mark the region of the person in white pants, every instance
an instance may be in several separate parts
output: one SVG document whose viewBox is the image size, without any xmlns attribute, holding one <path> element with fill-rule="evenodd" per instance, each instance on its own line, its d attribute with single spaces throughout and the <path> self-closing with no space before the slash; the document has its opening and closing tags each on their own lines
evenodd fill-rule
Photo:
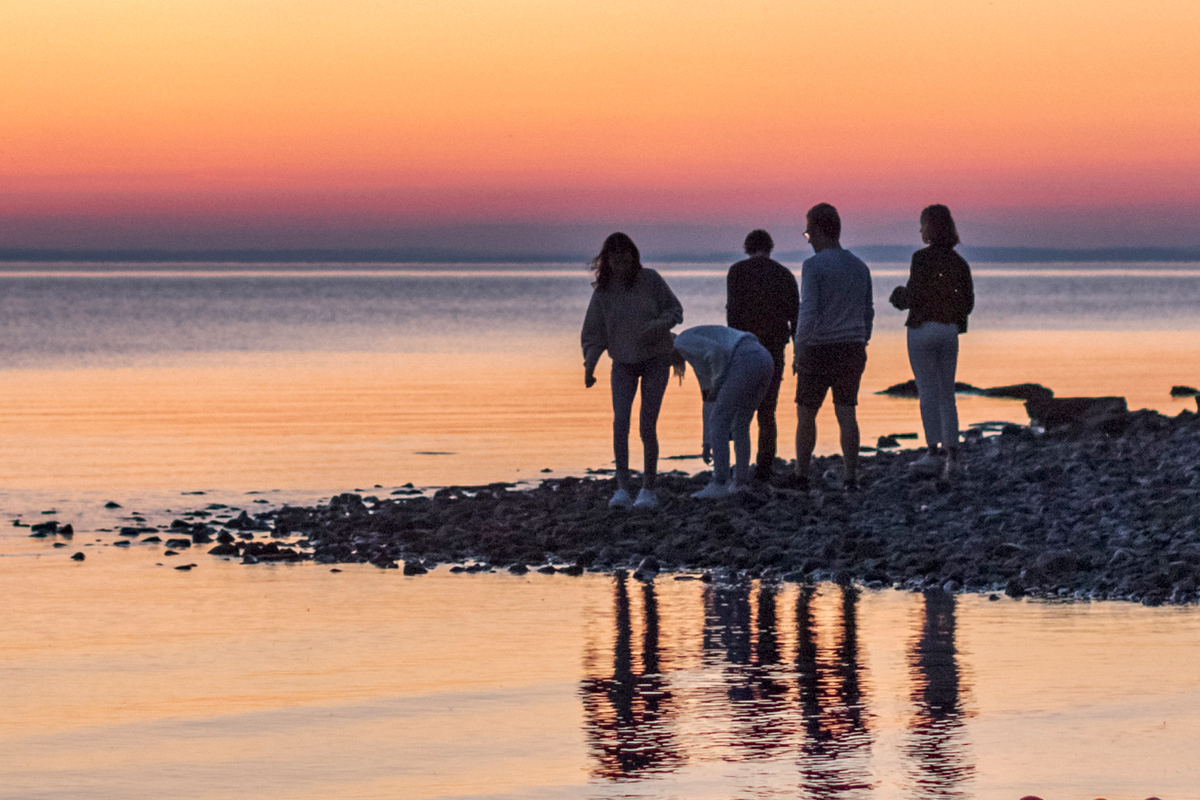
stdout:
<svg viewBox="0 0 1200 800">
<path fill-rule="evenodd" d="M 705 462 L 711 457 L 713 471 L 710 483 L 691 496 L 701 499 L 717 499 L 728 496 L 735 488 L 748 484 L 750 477 L 750 423 L 769 387 L 774 373 L 774 359 L 754 334 L 723 326 L 710 325 L 689 328 L 675 338 L 675 351 L 692 366 L 700 386 L 703 400 L 704 439 L 703 443 Z M 735 459 L 733 487 L 730 486 L 730 465 L 729 442 L 734 441 Z"/>
<path fill-rule="evenodd" d="M 896 308 L 910 311 L 906 321 L 908 353 L 918 391 L 927 452 L 910 466 L 916 471 L 949 477 L 956 468 L 959 433 L 955 388 L 959 335 L 967 331 L 967 319 L 974 306 L 973 284 L 969 264 L 953 249 L 960 241 L 950 210 L 945 205 L 931 205 L 923 210 L 920 219 L 922 240 L 929 246 L 913 254 L 908 284 L 894 289 L 890 300 Z"/>
</svg>

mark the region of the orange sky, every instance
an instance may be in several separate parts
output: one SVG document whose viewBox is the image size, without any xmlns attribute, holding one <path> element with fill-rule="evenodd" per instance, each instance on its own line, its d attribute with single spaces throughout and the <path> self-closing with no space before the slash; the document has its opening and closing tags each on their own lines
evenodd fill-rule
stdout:
<svg viewBox="0 0 1200 800">
<path fill-rule="evenodd" d="M 373 230 L 466 222 L 643 222 L 717 224 L 788 217 L 823 198 L 873 223 L 887 242 L 888 220 L 907 220 L 927 202 L 948 202 L 984 232 L 1048 207 L 1083 240 L 1112 228 L 1112 208 L 1175 209 L 1170 223 L 1144 235 L 1200 245 L 1200 4 L 1192 0 L 848 0 L 811 2 L 492 0 L 261 0 L 6 0 L 0 9 L 0 246 L 46 243 L 46 226 L 85 231 L 87 221 L 119 220 L 135 242 L 140 225 L 169 234 L 170 225 L 253 228 L 301 218 Z"/>
</svg>

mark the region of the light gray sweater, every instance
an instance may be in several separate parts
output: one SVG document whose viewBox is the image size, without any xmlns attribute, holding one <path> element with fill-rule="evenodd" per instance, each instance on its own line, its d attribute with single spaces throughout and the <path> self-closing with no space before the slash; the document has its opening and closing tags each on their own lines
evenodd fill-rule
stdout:
<svg viewBox="0 0 1200 800">
<path fill-rule="evenodd" d="M 641 268 L 631 289 L 615 284 L 604 290 L 594 290 L 587 310 L 581 335 L 581 343 L 586 367 L 594 368 L 603 352 L 607 349 L 613 361 L 621 363 L 638 363 L 660 356 L 672 354 L 673 346 L 670 329 L 684 320 L 682 306 L 660 275 L 653 269 Z"/>
<path fill-rule="evenodd" d="M 796 350 L 806 346 L 850 342 L 868 342 L 871 336 L 874 316 L 871 277 L 867 265 L 850 252 L 839 247 L 823 249 L 803 262 L 801 276 L 801 303 L 795 337 Z"/>
</svg>

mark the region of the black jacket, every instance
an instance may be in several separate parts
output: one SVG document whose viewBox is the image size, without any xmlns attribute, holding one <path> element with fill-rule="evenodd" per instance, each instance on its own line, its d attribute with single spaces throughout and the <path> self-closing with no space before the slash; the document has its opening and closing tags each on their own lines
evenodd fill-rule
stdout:
<svg viewBox="0 0 1200 800">
<path fill-rule="evenodd" d="M 967 319 L 974 306 L 973 283 L 968 262 L 950 247 L 930 246 L 913 253 L 908 286 L 899 287 L 892 293 L 891 302 L 897 308 L 910 310 L 905 325 L 913 329 L 930 321 L 956 325 L 963 334 L 967 331 Z"/>
<path fill-rule="evenodd" d="M 782 352 L 794 334 L 799 312 L 799 291 L 796 279 L 789 269 L 768 257 L 757 256 L 734 263 L 729 270 L 727 278 L 727 326 L 752 333 L 773 354 Z"/>
</svg>

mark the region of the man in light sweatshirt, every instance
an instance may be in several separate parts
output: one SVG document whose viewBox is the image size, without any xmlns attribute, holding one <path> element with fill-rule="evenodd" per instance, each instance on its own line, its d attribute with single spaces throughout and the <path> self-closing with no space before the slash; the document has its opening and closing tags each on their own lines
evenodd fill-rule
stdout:
<svg viewBox="0 0 1200 800">
<path fill-rule="evenodd" d="M 816 443 L 816 417 L 827 393 L 832 389 L 835 413 L 839 424 L 847 487 L 856 488 L 860 436 L 856 417 L 857 395 L 867 358 L 866 347 L 871 335 L 874 315 L 870 272 L 866 264 L 840 245 L 841 222 L 837 211 L 831 204 L 821 203 L 807 211 L 805 234 L 816 254 L 803 262 L 800 281 L 801 301 L 794 344 L 798 418 L 796 438 L 797 462 L 791 483 L 796 488 L 806 491 L 812 454 Z"/>
</svg>

